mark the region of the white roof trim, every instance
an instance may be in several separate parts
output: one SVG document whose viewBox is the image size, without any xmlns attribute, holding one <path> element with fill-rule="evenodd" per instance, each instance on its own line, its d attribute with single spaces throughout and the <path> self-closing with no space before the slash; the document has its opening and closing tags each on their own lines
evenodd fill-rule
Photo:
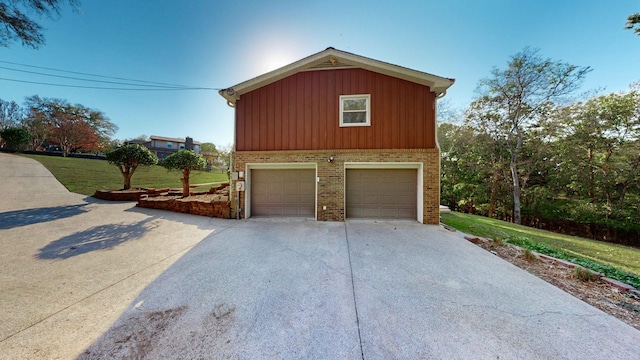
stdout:
<svg viewBox="0 0 640 360">
<path fill-rule="evenodd" d="M 302 71 L 338 69 L 343 68 L 360 68 L 427 86 L 440 97 L 454 83 L 454 79 L 446 78 L 419 71 L 341 51 L 330 47 L 325 50 L 270 72 L 225 89 L 220 90 L 219 94 L 225 98 L 230 106 L 234 106 L 236 101 L 244 94 Z M 329 66 L 316 68 L 313 67 L 328 62 L 336 66 Z"/>
</svg>

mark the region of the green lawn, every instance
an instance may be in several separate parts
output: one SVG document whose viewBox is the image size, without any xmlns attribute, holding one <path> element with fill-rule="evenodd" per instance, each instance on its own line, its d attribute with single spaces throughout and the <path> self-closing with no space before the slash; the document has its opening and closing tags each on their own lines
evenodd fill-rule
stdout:
<svg viewBox="0 0 640 360">
<path fill-rule="evenodd" d="M 597 264 L 603 264 L 636 275 L 634 279 L 625 279 L 624 275 L 618 276 L 619 280 L 630 281 L 635 285 L 640 285 L 640 249 L 594 240 L 554 233 L 485 217 L 455 212 L 441 214 L 441 219 L 443 223 L 457 229 L 462 232 L 492 239 L 498 238 L 543 252 L 547 252 L 575 262 L 598 271 L 604 271 Z M 616 276 L 605 271 L 605 275 L 611 277 Z M 596 264 L 590 266 L 590 261 Z"/>
<path fill-rule="evenodd" d="M 96 160 L 38 155 L 29 155 L 23 154 L 23 156 L 34 159 L 43 164 L 69 191 L 86 195 L 93 195 L 97 189 L 121 189 L 124 183 L 123 178 L 117 167 L 103 160 Z M 174 171 L 169 172 L 161 166 L 139 167 L 132 177 L 132 187 L 149 188 L 182 188 L 181 181 L 182 173 Z M 190 184 L 216 183 L 227 182 L 227 175 L 219 172 L 198 172 L 192 172 L 190 179 Z M 210 185 L 195 190 L 210 189 Z"/>
</svg>

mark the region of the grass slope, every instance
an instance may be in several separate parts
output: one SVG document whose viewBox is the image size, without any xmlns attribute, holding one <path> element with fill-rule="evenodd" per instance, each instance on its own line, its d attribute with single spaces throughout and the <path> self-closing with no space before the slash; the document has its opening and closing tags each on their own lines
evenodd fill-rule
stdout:
<svg viewBox="0 0 640 360">
<path fill-rule="evenodd" d="M 565 235 L 528 227 L 481 216 L 453 212 L 440 214 L 443 223 L 465 233 L 492 239 L 499 238 L 515 244 L 554 256 L 563 258 L 604 273 L 607 277 L 613 277 L 636 286 L 640 284 L 640 249 L 600 241 Z M 616 274 L 615 269 L 622 270 L 621 274 Z M 636 276 L 627 276 L 622 272 L 626 272 Z M 607 267 L 614 267 L 613 271 Z"/>
<path fill-rule="evenodd" d="M 22 155 L 36 160 L 44 165 L 69 191 L 86 195 L 93 195 L 97 189 L 122 189 L 124 182 L 123 178 L 116 166 L 110 164 L 103 160 L 97 160 L 59 157 L 40 155 Z M 169 172 L 160 166 L 138 167 L 132 178 L 132 187 L 149 188 L 182 188 L 181 182 L 182 172 Z M 192 172 L 190 179 L 191 184 L 214 183 L 227 182 L 227 175 L 223 173 L 207 172 Z M 212 186 L 205 186 L 206 190 Z"/>
</svg>

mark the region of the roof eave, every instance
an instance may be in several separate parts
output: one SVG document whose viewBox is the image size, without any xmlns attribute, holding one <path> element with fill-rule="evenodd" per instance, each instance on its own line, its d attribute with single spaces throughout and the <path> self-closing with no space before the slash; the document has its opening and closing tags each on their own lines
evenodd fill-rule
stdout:
<svg viewBox="0 0 640 360">
<path fill-rule="evenodd" d="M 438 95 L 445 93 L 447 89 L 454 83 L 454 79 L 445 78 L 411 69 L 345 52 L 331 48 L 325 50 L 307 57 L 285 66 L 233 86 L 229 88 L 220 90 L 219 94 L 226 99 L 229 105 L 233 107 L 241 95 L 294 74 L 311 68 L 333 58 L 338 59 L 341 63 L 383 74 L 402 79 L 427 86 Z"/>
</svg>

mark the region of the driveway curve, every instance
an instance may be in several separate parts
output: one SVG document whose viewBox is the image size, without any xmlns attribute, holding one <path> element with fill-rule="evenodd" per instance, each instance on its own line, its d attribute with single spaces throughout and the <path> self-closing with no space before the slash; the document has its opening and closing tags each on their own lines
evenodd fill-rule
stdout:
<svg viewBox="0 0 640 360">
<path fill-rule="evenodd" d="M 0 152 L 0 295 L 0 359 L 73 359 L 105 332 L 142 290 L 196 244 L 209 235 L 232 224 L 227 222 L 196 216 L 136 208 L 133 202 L 106 202 L 70 192 L 62 185 L 36 160 Z"/>
</svg>

